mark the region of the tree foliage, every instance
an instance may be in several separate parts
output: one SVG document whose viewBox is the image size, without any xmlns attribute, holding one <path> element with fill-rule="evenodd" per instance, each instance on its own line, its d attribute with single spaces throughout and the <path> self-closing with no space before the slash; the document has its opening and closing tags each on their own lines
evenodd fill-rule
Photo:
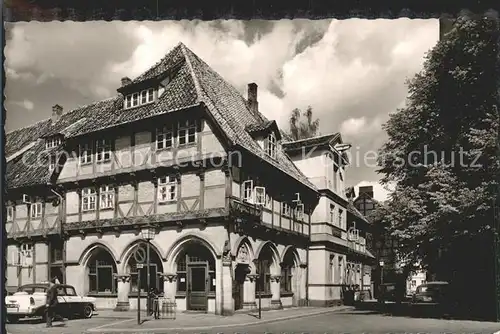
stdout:
<svg viewBox="0 0 500 334">
<path fill-rule="evenodd" d="M 383 183 L 393 182 L 397 185 L 389 201 L 378 208 L 374 218 L 375 222 L 387 226 L 394 237 L 398 239 L 406 256 L 414 262 L 418 260 L 431 270 L 442 269 L 441 254 L 448 252 L 447 260 L 464 240 L 469 240 L 490 234 L 494 223 L 493 207 L 498 201 L 498 180 L 500 173 L 498 138 L 499 140 L 499 101 L 497 81 L 499 77 L 498 20 L 490 18 L 471 19 L 464 17 L 459 17 L 450 33 L 431 50 L 426 57 L 424 69 L 408 82 L 409 91 L 406 106 L 391 115 L 384 127 L 388 135 L 388 139 L 380 150 L 378 162 Z M 445 266 L 446 270 L 456 270 Z"/>
<path fill-rule="evenodd" d="M 297 140 L 310 138 L 318 135 L 319 127 L 319 119 L 313 119 L 313 111 L 311 106 L 309 106 L 304 113 L 298 107 L 293 110 L 289 119 L 290 130 L 286 135 L 293 140 Z"/>
</svg>

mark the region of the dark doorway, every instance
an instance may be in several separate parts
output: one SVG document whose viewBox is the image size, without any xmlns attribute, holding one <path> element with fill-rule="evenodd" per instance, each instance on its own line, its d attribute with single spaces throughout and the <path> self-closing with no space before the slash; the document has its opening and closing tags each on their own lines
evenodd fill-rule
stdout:
<svg viewBox="0 0 500 334">
<path fill-rule="evenodd" d="M 244 288 L 244 283 L 246 276 L 249 271 L 248 265 L 242 264 L 238 264 L 235 269 L 235 278 L 233 282 L 233 295 L 235 311 L 243 308 Z"/>
<path fill-rule="evenodd" d="M 207 285 L 208 280 L 207 273 L 207 265 L 189 265 L 188 268 L 188 295 L 187 301 L 188 303 L 187 308 L 190 310 L 194 310 L 207 311 L 207 296 L 208 292 Z"/>
</svg>

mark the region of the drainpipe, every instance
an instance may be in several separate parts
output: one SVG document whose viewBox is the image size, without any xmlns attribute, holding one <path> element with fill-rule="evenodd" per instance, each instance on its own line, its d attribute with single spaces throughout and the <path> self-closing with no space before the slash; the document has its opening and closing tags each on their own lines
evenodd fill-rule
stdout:
<svg viewBox="0 0 500 334">
<path fill-rule="evenodd" d="M 306 306 L 309 306 L 309 274 L 310 266 L 309 255 L 311 243 L 311 216 L 313 212 L 310 211 L 308 221 L 309 221 L 308 234 L 308 243 L 306 255 L 307 266 L 306 267 Z"/>
<path fill-rule="evenodd" d="M 59 205 L 60 205 L 59 213 L 60 215 L 60 221 L 59 234 L 61 239 L 63 239 L 63 226 L 65 214 L 64 209 L 64 200 L 63 196 L 54 190 L 55 189 L 50 188 L 50 191 L 58 197 L 60 201 Z M 63 280 L 62 284 L 66 284 L 66 264 L 65 266 L 66 258 L 66 243 L 64 239 L 63 241 L 62 258 L 62 268 Z M 50 269 L 49 270 L 49 275 L 50 276 Z M 49 278 L 49 280 L 52 279 L 49 276 Z"/>
</svg>

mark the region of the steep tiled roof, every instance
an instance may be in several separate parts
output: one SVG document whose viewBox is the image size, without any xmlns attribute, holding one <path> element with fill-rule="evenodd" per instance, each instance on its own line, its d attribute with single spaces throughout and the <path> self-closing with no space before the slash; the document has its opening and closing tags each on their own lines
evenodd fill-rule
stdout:
<svg viewBox="0 0 500 334">
<path fill-rule="evenodd" d="M 163 94 L 153 103 L 123 110 L 123 97 L 120 95 L 77 108 L 62 115 L 59 121 L 54 123 L 49 119 L 32 126 L 7 135 L 7 155 L 14 153 L 29 143 L 45 135 L 64 134 L 66 138 L 79 136 L 173 111 L 183 109 L 203 103 L 207 108 L 213 118 L 224 132 L 232 144 L 239 146 L 286 173 L 314 190 L 314 186 L 299 170 L 284 152 L 278 150 L 276 160 L 268 156 L 246 130 L 247 127 L 259 127 L 270 122 L 260 113 L 253 113 L 248 109 L 247 102 L 238 91 L 184 45 L 180 43 L 158 63 L 134 80 L 131 85 L 160 77 L 166 72 L 170 73 L 170 80 Z M 24 175 L 18 165 L 13 160 L 7 177 L 9 188 L 30 184 L 32 182 L 45 182 L 38 173 L 42 173 L 41 169 L 31 169 Z M 27 151 L 30 152 L 44 148 L 42 143 Z"/>
<path fill-rule="evenodd" d="M 25 127 L 6 133 L 5 155 L 9 156 L 15 153 L 27 145 L 34 141 L 35 141 L 50 129 L 52 123 L 51 119 L 46 119 L 29 126 Z"/>
<path fill-rule="evenodd" d="M 6 176 L 8 184 L 8 189 L 17 188 L 43 184 L 46 184 L 49 180 L 51 175 L 49 172 L 49 153 L 52 151 L 46 151 L 45 146 L 45 141 L 40 139 L 36 141 L 35 145 L 26 153 L 17 157 L 8 163 L 6 169 Z"/>
</svg>

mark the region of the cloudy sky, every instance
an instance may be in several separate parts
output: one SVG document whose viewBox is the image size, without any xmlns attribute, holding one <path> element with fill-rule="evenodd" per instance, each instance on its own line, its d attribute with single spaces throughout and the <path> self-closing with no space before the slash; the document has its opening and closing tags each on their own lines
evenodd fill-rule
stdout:
<svg viewBox="0 0 500 334">
<path fill-rule="evenodd" d="M 287 128 L 287 118 L 292 109 L 312 106 L 315 116 L 320 119 L 320 130 L 322 134 L 341 131 L 344 141 L 353 144 L 353 157 L 357 157 L 347 176 L 348 185 L 375 185 L 375 198 L 384 199 L 386 191 L 379 186 L 373 160 L 364 161 L 365 152 L 377 150 L 386 138 L 381 126 L 387 119 L 389 114 L 404 105 L 407 90 L 405 80 L 421 70 L 425 53 L 436 44 L 439 36 L 438 20 L 412 20 L 404 18 L 396 20 L 336 20 L 224 21 L 102 22 L 60 22 L 42 23 L 36 22 L 7 24 L 6 29 L 6 132 L 49 117 L 52 105 L 59 103 L 66 110 L 115 95 L 120 83 L 120 78 L 126 76 L 133 78 L 156 62 L 181 41 L 197 54 L 245 95 L 247 82 L 256 82 L 259 87 L 259 108 L 269 119 L 275 119 L 282 128 Z"/>
</svg>

